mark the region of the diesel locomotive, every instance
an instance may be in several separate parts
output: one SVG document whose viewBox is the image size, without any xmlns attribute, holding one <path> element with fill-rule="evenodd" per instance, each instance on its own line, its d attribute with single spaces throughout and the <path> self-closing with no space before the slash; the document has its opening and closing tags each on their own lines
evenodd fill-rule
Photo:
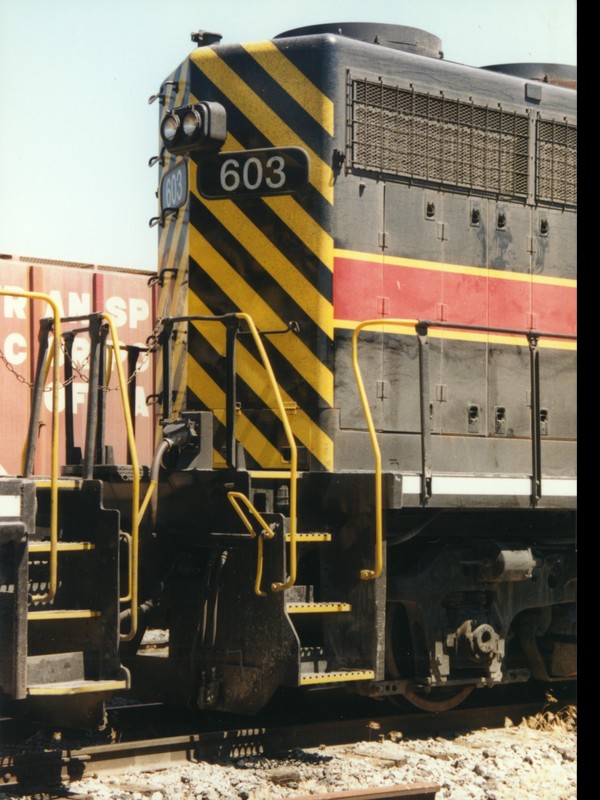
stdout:
<svg viewBox="0 0 600 800">
<path fill-rule="evenodd" d="M 50 477 L 34 475 L 36 415 L 32 416 L 22 475 L 0 480 L 1 622 L 0 680 L 3 696 L 17 708 L 67 724 L 93 724 L 113 693 L 240 713 L 257 713 L 281 687 L 338 688 L 441 711 L 459 704 L 473 689 L 529 681 L 564 681 L 576 678 L 576 71 L 560 64 L 508 64 L 476 68 L 446 61 L 438 37 L 410 27 L 346 22 L 297 29 L 251 44 L 226 44 L 206 30 L 191 35 L 196 47 L 150 99 L 159 109 L 158 210 L 150 223 L 158 233 L 158 322 L 151 346 L 155 363 L 156 448 L 151 465 L 138 464 L 125 375 L 109 315 L 98 312 L 85 321 L 90 337 L 88 422 L 82 447 L 67 446 L 61 468 L 55 453 Z M 128 436 L 128 464 L 111 463 L 101 399 L 110 369 L 120 377 Z M 74 323 L 56 316 L 43 322 L 35 392 L 62 357 L 60 327 Z"/>
</svg>

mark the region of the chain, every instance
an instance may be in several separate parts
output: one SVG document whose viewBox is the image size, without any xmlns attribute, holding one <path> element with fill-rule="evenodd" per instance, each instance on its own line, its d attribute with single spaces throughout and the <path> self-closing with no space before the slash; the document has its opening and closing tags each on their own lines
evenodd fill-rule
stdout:
<svg viewBox="0 0 600 800">
<path fill-rule="evenodd" d="M 158 336 L 162 323 L 162 317 L 157 317 L 152 333 L 146 339 L 148 347 L 141 360 L 125 383 L 130 384 L 144 368 L 152 353 L 156 351 L 158 344 Z M 82 372 L 88 363 L 91 356 L 90 352 L 81 363 L 77 364 L 69 354 L 62 336 L 59 345 L 65 357 L 69 359 L 73 373 L 71 377 L 60 384 L 59 389 L 65 388 L 78 378 L 85 383 L 89 383 L 89 376 Z M 9 361 L 0 347 L 0 359 L 9 372 L 13 374 L 18 381 L 32 389 L 34 384 L 17 371 Z M 99 386 L 103 391 L 117 391 L 119 386 L 111 387 L 106 385 Z M 52 391 L 52 385 L 43 387 L 43 391 L 48 392 Z"/>
<path fill-rule="evenodd" d="M 19 382 L 27 385 L 31 388 L 33 388 L 33 383 L 29 382 L 22 374 L 18 373 L 16 369 L 10 364 L 5 355 L 2 349 L 0 347 L 0 359 L 4 364 L 9 372 L 11 372 Z"/>
<path fill-rule="evenodd" d="M 63 338 L 58 343 L 66 358 L 69 358 L 74 373 L 70 378 L 59 384 L 59 389 L 65 388 L 69 385 L 78 377 L 84 382 L 89 382 L 89 378 L 81 372 L 85 365 L 89 360 L 89 354 L 79 366 L 70 357 L 66 349 Z M 0 348 L 0 359 L 4 364 L 8 371 L 12 373 L 19 382 L 33 389 L 35 384 L 27 379 L 15 369 L 5 356 L 4 352 Z M 42 392 L 48 392 L 52 391 L 52 385 L 43 386 Z"/>
<path fill-rule="evenodd" d="M 63 338 L 60 338 L 59 345 L 65 357 L 69 359 L 73 373 L 70 378 L 66 380 L 61 384 L 60 388 L 66 387 L 74 381 L 78 377 L 85 383 L 89 383 L 89 376 L 83 374 L 82 371 L 89 361 L 91 353 L 89 353 L 83 360 L 80 365 L 76 363 L 68 352 Z"/>
<path fill-rule="evenodd" d="M 159 334 L 162 324 L 162 317 L 157 317 L 151 334 L 146 339 L 147 348 L 138 365 L 131 375 L 127 380 L 128 384 L 132 382 L 135 377 L 141 372 L 150 358 L 151 354 L 155 352 L 159 343 Z"/>
<path fill-rule="evenodd" d="M 162 323 L 162 317 L 157 317 L 152 333 L 146 338 L 147 349 L 142 358 L 132 373 L 126 380 L 126 384 L 129 385 L 143 369 L 148 361 L 152 353 L 156 351 L 159 341 L 158 336 Z M 118 386 L 111 387 L 107 386 L 101 386 L 100 388 L 106 392 L 118 390 Z"/>
</svg>

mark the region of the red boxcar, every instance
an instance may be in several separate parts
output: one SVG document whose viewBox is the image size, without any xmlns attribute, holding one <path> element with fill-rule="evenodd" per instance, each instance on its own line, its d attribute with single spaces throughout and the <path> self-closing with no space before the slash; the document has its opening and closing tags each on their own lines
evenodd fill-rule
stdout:
<svg viewBox="0 0 600 800">
<path fill-rule="evenodd" d="M 148 282 L 154 272 L 36 259 L 16 258 L 2 255 L 0 259 L 0 288 L 32 291 L 47 294 L 57 303 L 62 317 L 75 317 L 101 311 L 109 312 L 114 319 L 121 345 L 134 345 L 140 348 L 135 379 L 135 429 L 140 463 L 150 463 L 152 455 L 154 422 L 152 406 L 146 404 L 147 397 L 154 392 L 151 356 L 144 352 L 147 337 L 153 332 L 155 317 L 155 295 Z M 21 297 L 0 296 L 0 406 L 4 421 L 2 443 L 0 447 L 0 471 L 17 475 L 21 470 L 21 456 L 31 408 L 31 390 L 38 349 L 39 318 L 51 316 L 49 306 L 39 301 L 32 303 Z M 86 379 L 89 342 L 86 334 L 78 333 L 74 340 L 72 359 L 76 372 L 73 387 L 74 445 L 83 447 L 88 386 Z M 115 463 L 126 463 L 127 457 L 124 421 L 114 365 L 108 384 L 105 444 L 113 447 Z M 44 393 L 37 448 L 36 471 L 47 472 L 49 463 L 51 392 Z M 65 392 L 62 388 L 60 394 L 61 444 L 60 461 L 65 464 L 64 421 Z M 127 352 L 122 350 L 123 367 L 127 368 Z"/>
</svg>

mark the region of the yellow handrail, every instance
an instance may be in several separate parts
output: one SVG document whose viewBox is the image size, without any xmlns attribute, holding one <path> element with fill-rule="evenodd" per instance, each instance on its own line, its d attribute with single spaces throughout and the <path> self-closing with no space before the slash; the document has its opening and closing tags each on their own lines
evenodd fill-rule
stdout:
<svg viewBox="0 0 600 800">
<path fill-rule="evenodd" d="M 35 595 L 31 598 L 34 602 L 51 603 L 55 597 L 58 585 L 58 484 L 59 462 L 59 407 L 58 403 L 59 391 L 59 353 L 61 332 L 60 321 L 60 313 L 57 303 L 48 295 L 43 293 L 12 289 L 0 289 L 0 296 L 11 296 L 43 301 L 52 309 L 54 332 L 52 358 L 53 371 L 52 402 L 51 464 L 50 469 L 50 555 L 49 562 L 50 576 L 48 592 L 42 595 Z"/>
<path fill-rule="evenodd" d="M 54 600 L 58 585 L 58 487 L 59 465 L 59 362 L 61 331 L 60 312 L 57 304 L 48 294 L 12 289 L 0 289 L 0 296 L 10 296 L 45 302 L 51 308 L 53 317 L 53 348 L 45 364 L 44 383 L 47 377 L 51 362 L 53 367 L 52 408 L 51 462 L 50 473 L 50 549 L 49 562 L 50 576 L 48 592 L 42 595 L 34 595 L 31 599 L 35 602 L 49 603 Z M 122 635 L 121 639 L 127 641 L 133 639 L 137 631 L 138 617 L 138 600 L 139 510 L 139 464 L 125 377 L 120 359 L 115 358 L 129 446 L 133 476 L 132 499 L 132 553 L 130 561 L 130 580 L 129 593 L 132 603 L 130 632 L 126 635 Z M 108 325 L 113 343 L 113 349 L 118 343 L 118 338 L 112 317 L 104 312 L 102 316 Z"/>
<path fill-rule="evenodd" d="M 107 387 L 109 386 L 112 369 L 114 350 L 115 349 L 107 348 L 106 355 L 105 383 Z M 116 361 L 116 354 L 114 358 Z"/>
<path fill-rule="evenodd" d="M 297 569 L 297 448 L 278 385 L 267 354 L 257 329 L 252 319 L 247 313 L 238 312 L 235 316 L 246 321 L 259 353 L 264 367 L 274 392 L 278 411 L 290 449 L 290 507 L 289 511 L 290 525 L 290 547 L 289 572 L 287 580 L 280 582 L 275 582 L 271 584 L 272 591 L 281 591 L 291 588 L 296 581 Z"/>
<path fill-rule="evenodd" d="M 131 527 L 131 552 L 129 574 L 130 578 L 129 593 L 131 597 L 131 621 L 129 633 L 120 635 L 121 641 L 131 641 L 137 633 L 138 621 L 139 565 L 139 527 L 140 511 L 139 507 L 140 485 L 139 464 L 126 381 L 122 364 L 120 358 L 115 357 L 114 362 L 116 366 L 122 404 L 125 420 L 132 472 Z M 118 337 L 112 317 L 105 312 L 101 315 L 108 325 L 114 349 L 118 348 Z"/>
<path fill-rule="evenodd" d="M 158 480 L 152 479 L 150 482 L 142 503 L 139 510 L 138 517 L 138 525 L 140 525 L 151 498 L 158 484 Z"/>
<path fill-rule="evenodd" d="M 240 518 L 252 538 L 257 538 L 257 535 L 250 521 L 239 504 L 240 502 L 244 504 L 250 513 L 257 521 L 261 527 L 260 535 L 258 535 L 257 552 L 257 565 L 255 583 L 255 593 L 259 596 L 266 596 L 266 592 L 262 591 L 261 587 L 263 568 L 263 537 L 269 539 L 274 537 L 274 532 L 266 522 L 260 513 L 251 502 L 248 497 L 241 492 L 230 491 L 226 496 Z"/>
<path fill-rule="evenodd" d="M 367 580 L 376 579 L 381 575 L 383 567 L 382 480 L 381 453 L 375 427 L 370 409 L 358 360 L 357 348 L 359 332 L 368 327 L 412 325 L 417 326 L 418 320 L 413 319 L 378 319 L 366 320 L 358 324 L 353 332 L 352 343 L 352 362 L 361 401 L 375 457 L 375 565 L 373 570 L 365 569 L 360 571 L 360 579 Z"/>
<path fill-rule="evenodd" d="M 429 321 L 425 322 L 414 319 L 388 319 L 378 318 L 363 321 L 357 325 L 353 333 L 352 346 L 352 361 L 359 392 L 375 456 L 375 473 L 376 485 L 375 489 L 376 517 L 376 523 L 375 570 L 361 570 L 361 578 L 366 579 L 378 578 L 381 573 L 383 564 L 382 528 L 382 488 L 381 455 L 376 433 L 363 383 L 357 355 L 357 343 L 359 332 L 368 327 L 388 327 L 411 326 L 417 331 L 419 326 L 476 331 L 494 332 L 503 334 L 525 336 L 529 341 L 531 347 L 532 336 L 536 339 L 542 336 L 559 339 L 576 340 L 576 335 L 540 331 L 469 325 L 467 324 Z M 532 397 L 535 392 L 532 386 Z M 534 437 L 532 432 L 532 441 Z"/>
</svg>

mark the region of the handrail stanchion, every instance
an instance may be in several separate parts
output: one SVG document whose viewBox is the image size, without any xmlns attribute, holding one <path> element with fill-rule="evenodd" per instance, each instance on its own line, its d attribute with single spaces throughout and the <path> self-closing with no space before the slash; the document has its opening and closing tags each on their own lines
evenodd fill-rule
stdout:
<svg viewBox="0 0 600 800">
<path fill-rule="evenodd" d="M 278 385 L 271 365 L 258 331 L 251 317 L 244 313 L 237 313 L 236 317 L 245 320 L 248 326 L 260 355 L 264 367 L 274 392 L 279 415 L 283 426 L 290 450 L 290 508 L 289 512 L 290 522 L 290 555 L 289 572 L 287 580 L 271 583 L 271 591 L 282 591 L 290 588 L 295 584 L 297 572 L 297 448 Z"/>
<path fill-rule="evenodd" d="M 421 322 L 416 327 L 419 350 L 419 374 L 420 396 L 421 444 L 421 466 L 422 470 L 421 487 L 421 503 L 426 506 L 432 492 L 432 477 L 430 460 L 431 428 L 430 410 L 429 353 L 428 322 Z"/>
<path fill-rule="evenodd" d="M 353 368 L 375 458 L 375 562 L 374 569 L 365 569 L 360 572 L 361 579 L 366 580 L 376 579 L 382 574 L 383 566 L 382 476 L 381 452 L 362 376 L 358 359 L 358 337 L 361 331 L 368 327 L 409 325 L 416 326 L 419 321 L 412 319 L 385 319 L 378 318 L 364 321 L 358 324 L 353 332 L 352 343 L 352 360 Z"/>
<path fill-rule="evenodd" d="M 532 331 L 528 336 L 530 359 L 531 403 L 530 402 L 531 418 L 532 458 L 532 486 L 531 503 L 535 506 L 540 500 L 542 493 L 541 464 L 540 394 L 539 353 L 538 343 L 539 337 Z"/>
<path fill-rule="evenodd" d="M 87 412 L 85 436 L 83 469 L 82 475 L 85 480 L 92 479 L 96 455 L 96 438 L 98 423 L 98 395 L 100 383 L 100 357 L 101 351 L 100 314 L 92 314 L 90 318 L 89 332 L 90 336 L 90 350 Z"/>
<path fill-rule="evenodd" d="M 115 354 L 114 362 L 117 370 L 121 399 L 125 420 L 127 436 L 127 442 L 131 458 L 132 477 L 131 524 L 130 590 L 131 600 L 131 620 L 129 633 L 120 635 L 121 641 L 130 641 L 136 636 L 138 625 L 139 566 L 139 508 L 140 484 L 139 465 L 126 380 L 121 360 L 116 354 L 119 347 L 117 331 L 112 318 L 108 313 L 102 313 L 102 317 L 108 324 Z"/>
<path fill-rule="evenodd" d="M 252 538 L 257 538 L 257 534 L 240 505 L 240 503 L 244 504 L 250 513 L 256 520 L 262 529 L 258 535 L 257 556 L 257 563 L 255 583 L 255 593 L 259 596 L 266 596 L 266 592 L 262 591 L 261 587 L 263 568 L 263 538 L 272 539 L 275 534 L 260 513 L 246 496 L 241 492 L 229 491 L 227 497 L 231 504 Z"/>
<path fill-rule="evenodd" d="M 48 304 L 52 312 L 54 333 L 52 353 L 53 365 L 52 406 L 51 460 L 50 479 L 50 546 L 49 563 L 50 575 L 48 591 L 42 595 L 34 595 L 31 599 L 35 602 L 49 603 L 53 601 L 58 587 L 58 483 L 59 461 L 59 362 L 61 331 L 60 312 L 57 303 L 48 295 L 42 293 L 14 290 L 6 290 L 0 289 L 0 296 L 12 296 L 25 298 L 31 300 L 39 300 Z M 28 478 L 33 470 L 36 431 L 30 431 L 31 447 L 28 441 L 28 448 L 31 452 L 29 470 L 23 474 Z"/>
</svg>

